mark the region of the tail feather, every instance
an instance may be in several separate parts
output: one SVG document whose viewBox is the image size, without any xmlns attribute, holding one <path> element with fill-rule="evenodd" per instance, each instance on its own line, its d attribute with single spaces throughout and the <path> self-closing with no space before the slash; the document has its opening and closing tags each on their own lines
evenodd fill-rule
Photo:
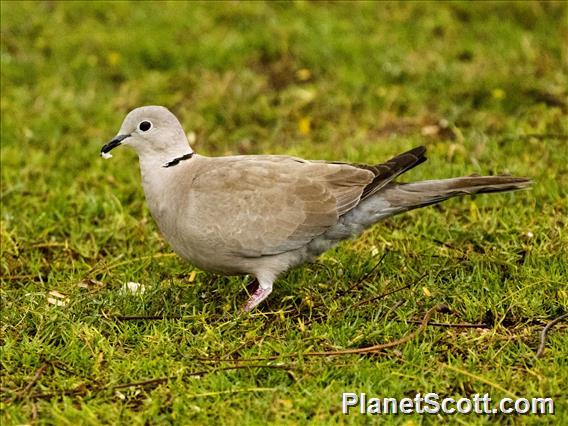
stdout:
<svg viewBox="0 0 568 426">
<path fill-rule="evenodd" d="M 519 190 L 528 188 L 532 183 L 531 179 L 506 176 L 470 176 L 439 180 L 431 180 L 402 184 L 394 183 L 389 185 L 381 193 L 381 197 L 387 201 L 390 205 L 401 212 L 438 203 L 447 199 L 458 196 Z"/>
</svg>

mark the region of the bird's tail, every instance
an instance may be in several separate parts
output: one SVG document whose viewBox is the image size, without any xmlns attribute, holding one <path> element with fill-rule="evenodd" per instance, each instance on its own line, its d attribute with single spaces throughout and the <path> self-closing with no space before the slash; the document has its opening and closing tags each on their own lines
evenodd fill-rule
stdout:
<svg viewBox="0 0 568 426">
<path fill-rule="evenodd" d="M 383 199 L 389 203 L 394 214 L 438 203 L 450 198 L 458 196 L 519 190 L 528 188 L 532 183 L 531 179 L 507 176 L 469 176 L 439 180 L 432 180 L 409 183 L 393 183 L 387 186 L 380 194 Z"/>
<path fill-rule="evenodd" d="M 531 179 L 506 176 L 471 176 L 438 180 L 432 180 L 409 183 L 401 183 L 391 182 L 387 184 L 376 194 L 363 200 L 358 206 L 340 218 L 340 222 L 320 237 L 313 240 L 310 244 L 311 252 L 319 254 L 331 247 L 338 241 L 361 233 L 364 229 L 385 218 L 414 209 L 438 203 L 450 198 L 457 196 L 518 190 L 528 188 L 532 183 Z"/>
</svg>

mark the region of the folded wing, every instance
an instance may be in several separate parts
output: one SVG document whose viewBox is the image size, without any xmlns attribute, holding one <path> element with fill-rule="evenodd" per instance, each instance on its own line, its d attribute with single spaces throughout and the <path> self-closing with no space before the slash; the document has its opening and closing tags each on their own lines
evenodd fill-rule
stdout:
<svg viewBox="0 0 568 426">
<path fill-rule="evenodd" d="M 203 221 L 203 226 L 213 227 L 209 234 L 214 238 L 221 241 L 224 248 L 232 254 L 245 257 L 255 257 L 273 255 L 300 248 L 335 224 L 339 217 L 351 210 L 364 198 L 373 194 L 401 173 L 424 160 L 423 152 L 413 154 L 405 153 L 382 165 L 373 166 L 309 161 L 283 156 L 243 156 L 211 158 L 211 169 L 199 175 L 193 183 L 191 201 L 193 211 L 198 212 L 193 219 Z"/>
</svg>

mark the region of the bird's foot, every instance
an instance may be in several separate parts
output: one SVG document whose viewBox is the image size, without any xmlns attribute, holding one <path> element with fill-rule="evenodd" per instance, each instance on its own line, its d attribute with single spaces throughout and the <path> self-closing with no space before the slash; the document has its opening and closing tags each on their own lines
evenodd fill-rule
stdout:
<svg viewBox="0 0 568 426">
<path fill-rule="evenodd" d="M 265 289 L 259 286 L 258 286 L 251 296 L 242 309 L 246 312 L 250 312 L 253 309 L 258 305 L 270 295 L 272 289 Z"/>
</svg>

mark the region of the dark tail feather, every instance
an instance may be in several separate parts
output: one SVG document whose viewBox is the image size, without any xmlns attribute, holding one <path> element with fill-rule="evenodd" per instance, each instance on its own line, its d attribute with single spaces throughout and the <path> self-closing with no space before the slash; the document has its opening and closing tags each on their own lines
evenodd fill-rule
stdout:
<svg viewBox="0 0 568 426">
<path fill-rule="evenodd" d="M 381 197 L 390 203 L 392 207 L 401 212 L 438 203 L 447 199 L 457 196 L 510 191 L 529 188 L 532 183 L 531 179 L 506 176 L 470 176 L 448 179 L 423 181 L 404 184 L 391 184 L 381 192 Z"/>
<path fill-rule="evenodd" d="M 400 175 L 426 161 L 425 153 L 427 148 L 420 146 L 398 155 L 387 162 L 375 165 L 353 164 L 354 166 L 366 169 L 372 171 L 375 175 L 373 181 L 365 187 L 361 196 L 361 200 L 368 198 L 377 192 Z"/>
</svg>

